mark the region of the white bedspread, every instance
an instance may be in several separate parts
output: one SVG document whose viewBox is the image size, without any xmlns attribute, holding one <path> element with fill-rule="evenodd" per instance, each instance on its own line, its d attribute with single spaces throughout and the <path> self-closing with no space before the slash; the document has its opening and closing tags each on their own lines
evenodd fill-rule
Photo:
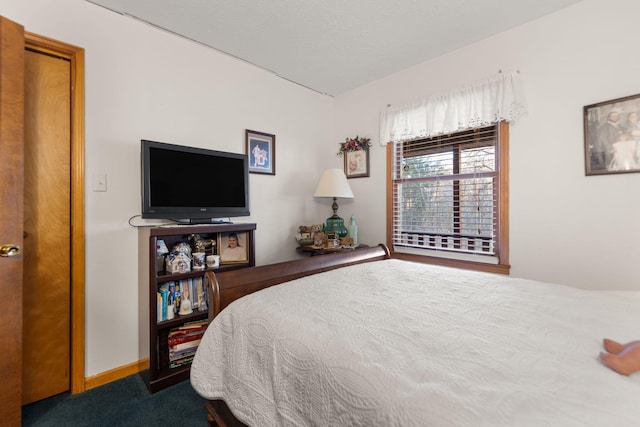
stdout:
<svg viewBox="0 0 640 427">
<path fill-rule="evenodd" d="M 276 286 L 236 300 L 215 319 L 202 340 L 191 369 L 191 382 L 197 393 L 208 399 L 223 399 L 239 419 L 252 426 L 503 426 L 507 427 L 530 426 L 621 426 L 640 425 L 640 373 L 626 378 L 606 368 L 598 360 L 604 336 L 623 342 L 640 339 L 640 292 L 589 291 L 483 273 L 436 267 L 396 260 L 387 260 L 348 267 Z"/>
</svg>

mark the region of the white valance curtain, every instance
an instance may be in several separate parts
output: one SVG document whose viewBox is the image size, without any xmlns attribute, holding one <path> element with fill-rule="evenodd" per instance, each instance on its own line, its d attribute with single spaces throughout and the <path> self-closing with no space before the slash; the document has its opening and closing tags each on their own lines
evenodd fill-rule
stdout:
<svg viewBox="0 0 640 427">
<path fill-rule="evenodd" d="M 390 142 L 396 142 L 450 133 L 466 129 L 489 125 L 502 120 L 513 122 L 527 114 L 518 71 L 504 73 L 500 73 L 495 76 L 469 84 L 464 87 L 445 93 L 433 95 L 414 103 L 390 108 L 380 114 L 380 142 L 383 146 Z"/>
</svg>

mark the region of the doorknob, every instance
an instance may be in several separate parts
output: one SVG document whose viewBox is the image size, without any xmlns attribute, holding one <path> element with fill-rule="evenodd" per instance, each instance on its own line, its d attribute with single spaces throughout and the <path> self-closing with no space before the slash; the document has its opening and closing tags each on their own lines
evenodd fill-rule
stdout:
<svg viewBox="0 0 640 427">
<path fill-rule="evenodd" d="M 19 255 L 21 253 L 21 249 L 19 246 L 10 244 L 2 244 L 4 245 L 0 245 L 0 257 L 10 257 Z"/>
</svg>

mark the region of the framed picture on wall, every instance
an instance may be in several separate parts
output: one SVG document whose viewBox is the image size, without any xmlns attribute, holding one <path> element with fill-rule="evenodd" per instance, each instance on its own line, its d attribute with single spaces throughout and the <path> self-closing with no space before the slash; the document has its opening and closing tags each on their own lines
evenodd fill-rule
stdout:
<svg viewBox="0 0 640 427">
<path fill-rule="evenodd" d="M 219 243 L 220 263 L 225 264 L 244 263 L 248 262 L 248 233 L 245 232 L 219 233 Z"/>
<path fill-rule="evenodd" d="M 638 115 L 640 111 L 640 94 L 588 105 L 583 108 L 584 124 L 585 166 L 586 175 L 597 175 L 640 172 L 640 121 Z"/>
<path fill-rule="evenodd" d="M 245 134 L 246 138 L 246 152 L 249 158 L 249 173 L 257 173 L 275 175 L 275 135 L 256 131 L 249 130 L 247 129 Z"/>
<path fill-rule="evenodd" d="M 369 150 L 357 150 L 355 151 L 350 151 L 344 152 L 344 171 L 347 178 L 370 177 L 369 168 Z"/>
</svg>

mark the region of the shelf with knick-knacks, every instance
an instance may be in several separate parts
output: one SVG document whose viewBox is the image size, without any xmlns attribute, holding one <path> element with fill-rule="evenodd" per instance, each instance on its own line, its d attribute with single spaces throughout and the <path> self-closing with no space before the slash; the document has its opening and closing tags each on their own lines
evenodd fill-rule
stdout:
<svg viewBox="0 0 640 427">
<path fill-rule="evenodd" d="M 206 225 L 156 227 L 139 227 L 139 262 L 140 360 L 149 359 L 149 368 L 140 373 L 152 393 L 189 378 L 190 363 L 197 348 L 197 338 L 202 336 L 206 327 L 209 307 L 207 291 L 204 281 L 204 274 L 208 271 L 221 271 L 255 266 L 255 224 L 214 224 Z M 179 348 L 171 343 L 187 340 L 194 345 L 182 344 Z M 189 338 L 177 337 L 188 331 Z"/>
<path fill-rule="evenodd" d="M 313 256 L 354 250 L 360 248 L 368 247 L 369 245 L 359 244 L 356 217 L 351 215 L 347 236 L 341 237 L 332 230 L 328 230 L 324 229 L 323 225 L 299 226 L 296 235 L 296 240 L 298 244 L 296 251 L 302 254 Z"/>
</svg>

